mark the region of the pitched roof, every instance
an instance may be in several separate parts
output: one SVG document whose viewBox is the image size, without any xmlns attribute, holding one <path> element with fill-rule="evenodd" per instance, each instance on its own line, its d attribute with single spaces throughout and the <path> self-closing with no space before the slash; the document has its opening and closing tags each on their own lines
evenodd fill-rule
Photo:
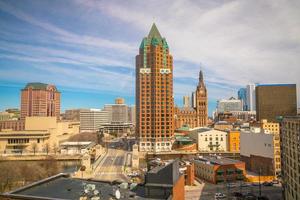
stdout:
<svg viewBox="0 0 300 200">
<path fill-rule="evenodd" d="M 153 39 L 151 38 L 156 38 L 162 40 L 162 38 L 155 24 L 154 22 L 148 35 L 149 40 L 150 38 Z"/>
</svg>

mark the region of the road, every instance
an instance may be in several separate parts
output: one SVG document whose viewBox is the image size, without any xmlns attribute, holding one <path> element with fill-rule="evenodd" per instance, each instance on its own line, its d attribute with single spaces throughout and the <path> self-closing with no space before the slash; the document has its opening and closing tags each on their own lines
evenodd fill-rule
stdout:
<svg viewBox="0 0 300 200">
<path fill-rule="evenodd" d="M 127 182 L 130 180 L 123 172 L 124 167 L 125 165 L 127 154 L 128 152 L 122 149 L 115 149 L 115 146 L 109 143 L 107 153 L 103 156 L 99 158 L 101 160 L 97 160 L 95 165 L 94 174 L 94 179 L 107 181 L 111 181 L 118 180 Z"/>
<path fill-rule="evenodd" d="M 230 196 L 231 193 L 236 192 L 240 192 L 244 194 L 250 192 L 257 196 L 258 196 L 259 192 L 259 187 L 257 186 L 243 187 L 236 187 L 227 189 L 224 185 L 217 185 L 206 183 L 204 183 L 199 186 L 187 187 L 185 188 L 186 194 L 186 199 L 195 200 L 212 200 L 214 199 L 214 195 L 216 192 L 220 192 L 225 194 L 229 197 L 224 200 L 230 199 L 234 199 Z M 281 187 L 277 186 L 262 186 L 262 196 L 266 196 L 267 197 L 271 200 L 281 200 L 282 198 Z"/>
</svg>

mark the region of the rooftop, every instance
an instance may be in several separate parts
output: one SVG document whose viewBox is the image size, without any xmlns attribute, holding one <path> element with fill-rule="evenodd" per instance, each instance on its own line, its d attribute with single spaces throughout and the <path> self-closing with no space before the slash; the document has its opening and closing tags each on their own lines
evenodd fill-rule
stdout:
<svg viewBox="0 0 300 200">
<path fill-rule="evenodd" d="M 8 193 L 0 194 L 0 196 L 8 197 L 14 199 L 79 199 L 84 196 L 90 198 L 94 196 L 100 197 L 101 200 L 115 199 L 115 194 L 118 189 L 120 193 L 120 199 L 150 199 L 144 197 L 145 195 L 144 187 L 140 185 L 132 185 L 136 187 L 131 190 L 120 187 L 120 183 L 113 183 L 101 181 L 87 180 L 78 179 L 69 177 L 69 175 L 65 174 L 59 174 L 54 176 L 53 176 L 34 183 L 18 189 L 14 191 Z"/>
<path fill-rule="evenodd" d="M 293 86 L 293 87 L 297 85 L 295 84 L 258 84 L 257 87 L 262 86 Z"/>
<path fill-rule="evenodd" d="M 24 89 L 32 88 L 34 90 L 45 90 L 49 87 L 47 86 L 50 86 L 54 87 L 55 90 L 57 90 L 55 86 L 53 85 L 43 83 L 37 82 L 33 82 L 26 84 L 26 85 Z"/>
<path fill-rule="evenodd" d="M 212 165 L 229 165 L 233 164 L 242 163 L 242 161 L 231 159 L 223 157 L 217 156 L 207 156 L 203 157 L 200 157 L 195 159 L 194 161 L 199 162 L 206 163 Z"/>
</svg>

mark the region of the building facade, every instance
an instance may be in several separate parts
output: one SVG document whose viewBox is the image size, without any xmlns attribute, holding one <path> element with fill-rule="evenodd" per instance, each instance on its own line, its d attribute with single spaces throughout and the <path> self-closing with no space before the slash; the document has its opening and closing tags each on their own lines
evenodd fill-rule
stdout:
<svg viewBox="0 0 300 200">
<path fill-rule="evenodd" d="M 246 92 L 247 106 L 247 110 L 250 111 L 255 111 L 256 109 L 256 97 L 255 88 L 255 84 L 250 84 L 246 86 Z"/>
<path fill-rule="evenodd" d="M 245 167 L 245 163 L 241 161 L 231 159 L 227 158 L 210 156 L 204 157 L 200 156 L 199 158 L 195 158 L 193 161 L 195 166 L 195 173 L 196 177 L 203 179 L 211 183 L 215 184 L 227 182 L 241 181 L 245 179 L 246 172 Z"/>
<path fill-rule="evenodd" d="M 289 200 L 296 200 L 300 198 L 300 153 L 299 147 L 300 145 L 300 116 L 293 117 L 287 117 L 283 118 L 281 125 L 281 153 L 282 175 L 283 187 L 284 195 L 284 199 Z"/>
<path fill-rule="evenodd" d="M 280 155 L 280 152 L 275 151 L 274 145 L 279 142 L 279 137 L 267 130 L 264 130 L 258 127 L 251 127 L 250 131 L 241 131 L 240 136 L 240 152 L 241 160 L 245 162 L 247 170 L 253 171 L 258 174 L 259 173 L 264 176 L 272 176 L 276 177 L 277 173 L 281 169 L 276 169 L 276 165 L 274 165 L 276 156 Z"/>
<path fill-rule="evenodd" d="M 57 121 L 56 117 L 26 117 L 24 121 L 24 127 L 22 130 L 2 129 L 0 132 L 0 154 L 5 153 L 31 153 L 50 152 L 57 151 L 59 147 L 59 142 L 67 140 L 70 137 L 74 135 L 79 133 L 79 122 L 69 122 Z"/>
<path fill-rule="evenodd" d="M 245 88 L 240 88 L 238 91 L 238 99 L 242 101 L 243 109 L 243 111 L 247 111 L 248 110 L 247 99 L 247 89 Z"/>
<path fill-rule="evenodd" d="M 192 97 L 194 104 L 193 102 L 193 107 L 188 106 L 185 106 L 182 108 L 175 107 L 175 130 L 184 126 L 188 126 L 191 128 L 199 127 L 203 127 L 207 126 L 208 116 L 208 109 L 207 94 L 207 90 L 205 85 L 202 71 L 200 71 L 199 76 L 199 80 L 198 85 L 195 92 L 193 93 Z M 187 101 L 186 97 L 185 99 L 184 97 L 184 105 L 186 105 L 185 100 Z"/>
<path fill-rule="evenodd" d="M 236 99 L 233 97 L 231 97 L 231 98 L 227 100 L 228 99 L 223 99 L 218 101 L 217 104 L 217 111 L 218 113 L 222 113 L 234 111 L 242 111 L 243 109 L 242 101 L 238 99 Z"/>
<path fill-rule="evenodd" d="M 198 151 L 205 152 L 223 152 L 227 151 L 227 132 L 221 131 L 216 130 L 208 128 L 201 128 L 199 129 L 196 130 L 198 131 L 194 131 L 189 134 L 189 137 L 193 139 L 197 143 L 197 147 Z"/>
<path fill-rule="evenodd" d="M 230 130 L 232 131 L 228 131 L 227 137 L 229 138 L 227 138 L 228 144 L 228 151 L 231 152 L 240 152 L 240 131 L 236 130 Z"/>
<path fill-rule="evenodd" d="M 136 133 L 139 139 L 140 151 L 170 151 L 172 146 L 174 127 L 174 111 L 173 88 L 173 60 L 172 56 L 169 52 L 169 47 L 165 38 L 162 38 L 155 24 L 153 24 L 148 36 L 143 39 L 139 49 L 139 53 L 136 57 Z"/>
<path fill-rule="evenodd" d="M 106 111 L 99 109 L 90 109 L 86 110 L 81 110 L 80 115 L 80 132 L 98 132 L 100 129 L 101 125 L 105 124 L 109 122 L 109 113 Z"/>
<path fill-rule="evenodd" d="M 25 120 L 25 117 L 36 116 L 56 116 L 58 120 L 59 118 L 60 120 L 60 93 L 54 85 L 47 84 L 41 83 L 28 83 L 25 87 L 21 92 L 21 120 Z"/>
<path fill-rule="evenodd" d="M 270 122 L 276 122 L 278 117 L 285 116 L 293 116 L 297 115 L 297 103 L 296 88 L 296 84 L 273 84 L 271 85 L 258 85 L 256 88 L 256 111 L 257 121 L 260 121 L 264 119 L 268 120 Z"/>
</svg>

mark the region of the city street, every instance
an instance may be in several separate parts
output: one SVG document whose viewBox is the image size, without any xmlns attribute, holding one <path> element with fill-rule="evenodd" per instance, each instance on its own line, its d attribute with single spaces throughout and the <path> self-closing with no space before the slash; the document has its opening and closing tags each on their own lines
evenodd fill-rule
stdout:
<svg viewBox="0 0 300 200">
<path fill-rule="evenodd" d="M 197 200 L 213 200 L 214 198 L 215 193 L 219 192 L 224 194 L 228 197 L 224 199 L 233 199 L 230 194 L 234 192 L 239 192 L 243 194 L 251 193 L 257 196 L 259 195 L 259 186 L 239 187 L 239 186 L 231 188 L 228 188 L 223 185 L 216 185 L 208 183 L 203 183 L 198 186 L 190 186 L 185 188 L 186 194 L 186 199 Z M 281 200 L 282 198 L 282 194 L 281 187 L 277 186 L 262 186 L 262 196 L 266 196 L 267 197 L 271 200 Z"/>
<path fill-rule="evenodd" d="M 106 154 L 98 159 L 95 163 L 94 178 L 95 179 L 109 181 L 119 180 L 122 181 L 129 181 L 129 179 L 123 172 L 124 167 L 126 161 L 127 151 L 126 151 L 122 149 L 115 149 L 115 147 L 112 142 L 108 145 L 108 149 Z"/>
</svg>

